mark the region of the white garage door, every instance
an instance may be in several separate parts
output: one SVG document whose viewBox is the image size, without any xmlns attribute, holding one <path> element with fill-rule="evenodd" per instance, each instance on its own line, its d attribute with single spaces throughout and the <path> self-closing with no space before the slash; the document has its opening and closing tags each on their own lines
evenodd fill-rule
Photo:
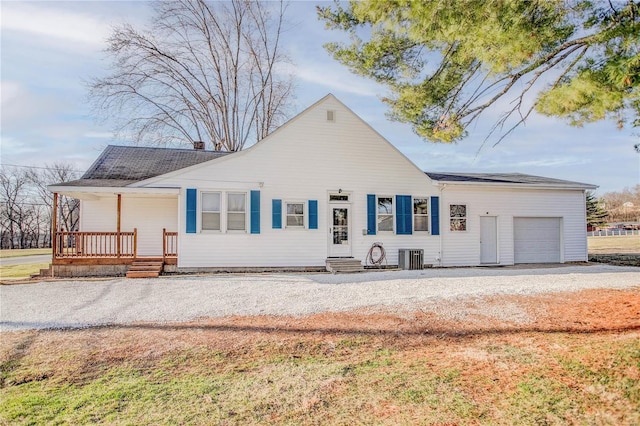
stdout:
<svg viewBox="0 0 640 426">
<path fill-rule="evenodd" d="M 561 218 L 514 218 L 514 249 L 515 263 L 559 263 L 561 259 Z"/>
</svg>

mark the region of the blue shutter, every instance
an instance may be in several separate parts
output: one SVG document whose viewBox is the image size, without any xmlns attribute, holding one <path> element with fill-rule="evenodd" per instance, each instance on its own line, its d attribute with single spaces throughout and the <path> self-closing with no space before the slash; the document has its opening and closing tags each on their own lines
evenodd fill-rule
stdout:
<svg viewBox="0 0 640 426">
<path fill-rule="evenodd" d="M 196 233 L 197 213 L 197 189 L 188 188 L 186 191 L 186 233 Z"/>
<path fill-rule="evenodd" d="M 431 197 L 431 235 L 440 235 L 439 228 L 439 197 Z"/>
<path fill-rule="evenodd" d="M 412 235 L 412 215 L 411 196 L 405 195 L 396 195 L 396 234 L 401 235 Z"/>
<path fill-rule="evenodd" d="M 282 229 L 282 200 L 278 199 L 272 199 L 272 229 Z"/>
<path fill-rule="evenodd" d="M 250 193 L 250 207 L 251 217 L 250 215 L 251 234 L 260 234 L 260 190 L 252 190 Z"/>
<path fill-rule="evenodd" d="M 376 196 L 373 194 L 367 194 L 367 235 L 376 235 Z"/>
<path fill-rule="evenodd" d="M 405 201 L 404 199 L 405 207 L 405 228 L 408 232 L 406 233 L 411 234 L 413 233 L 413 212 L 412 197 L 410 196 L 405 196 Z"/>
<path fill-rule="evenodd" d="M 311 229 L 318 229 L 318 204 L 317 200 L 309 200 L 308 203 L 308 219 L 309 223 L 308 228 Z"/>
</svg>

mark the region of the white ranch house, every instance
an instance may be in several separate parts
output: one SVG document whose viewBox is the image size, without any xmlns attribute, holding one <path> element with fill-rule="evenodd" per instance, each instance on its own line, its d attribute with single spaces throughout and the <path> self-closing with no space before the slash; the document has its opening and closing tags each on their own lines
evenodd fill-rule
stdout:
<svg viewBox="0 0 640 426">
<path fill-rule="evenodd" d="M 152 260 L 178 271 L 277 269 L 307 270 L 324 269 L 334 259 L 351 259 L 350 265 L 363 266 L 373 243 L 381 243 L 386 252 L 386 266 L 398 265 L 400 249 L 422 250 L 422 265 L 441 266 L 512 265 L 517 263 L 578 262 L 587 261 L 585 191 L 596 188 L 592 185 L 520 174 L 430 173 L 421 170 L 334 96 L 329 94 L 250 148 L 233 154 L 198 150 L 108 146 L 80 180 L 50 186 L 52 192 L 81 199 L 80 229 L 76 233 L 56 229 L 53 273 L 59 275 L 84 275 L 126 272 L 130 265 Z"/>
</svg>

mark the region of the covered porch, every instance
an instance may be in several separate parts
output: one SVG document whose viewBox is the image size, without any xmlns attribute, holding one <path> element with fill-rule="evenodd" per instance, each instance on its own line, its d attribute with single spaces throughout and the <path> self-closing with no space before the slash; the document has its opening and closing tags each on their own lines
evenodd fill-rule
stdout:
<svg viewBox="0 0 640 426">
<path fill-rule="evenodd" d="M 163 271 L 173 271 L 177 265 L 178 249 L 178 188 L 118 188 L 118 192 L 114 192 L 114 188 L 65 188 L 61 191 L 54 191 L 54 199 L 52 217 L 52 261 L 50 272 L 52 276 L 98 276 L 102 275 L 155 276 Z M 58 203 L 59 193 L 80 199 L 80 217 L 78 230 L 61 229 L 58 219 Z"/>
</svg>

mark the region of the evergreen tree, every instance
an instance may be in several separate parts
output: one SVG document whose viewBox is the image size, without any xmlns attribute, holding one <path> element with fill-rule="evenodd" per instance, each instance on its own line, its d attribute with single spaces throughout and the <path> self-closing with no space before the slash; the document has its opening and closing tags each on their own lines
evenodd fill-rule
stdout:
<svg viewBox="0 0 640 426">
<path fill-rule="evenodd" d="M 603 208 L 599 201 L 592 192 L 586 192 L 586 206 L 587 222 L 587 226 L 596 227 L 601 227 L 606 225 L 607 221 L 608 212 Z"/>
<path fill-rule="evenodd" d="M 465 137 L 467 128 L 488 108 L 496 104 L 505 108 L 491 131 L 504 131 L 501 139 L 526 120 L 533 111 L 566 119 L 572 126 L 611 118 L 621 128 L 626 122 L 637 126 L 640 121 L 640 0 L 591 1 L 587 0 L 455 0 L 451 1 L 375 0 L 353 0 L 346 4 L 336 2 L 333 7 L 318 7 L 318 15 L 329 28 L 349 32 L 351 44 L 330 43 L 325 46 L 333 57 L 356 73 L 388 86 L 390 95 L 382 99 L 390 106 L 390 118 L 411 124 L 417 135 L 432 141 L 453 142 Z"/>
</svg>

